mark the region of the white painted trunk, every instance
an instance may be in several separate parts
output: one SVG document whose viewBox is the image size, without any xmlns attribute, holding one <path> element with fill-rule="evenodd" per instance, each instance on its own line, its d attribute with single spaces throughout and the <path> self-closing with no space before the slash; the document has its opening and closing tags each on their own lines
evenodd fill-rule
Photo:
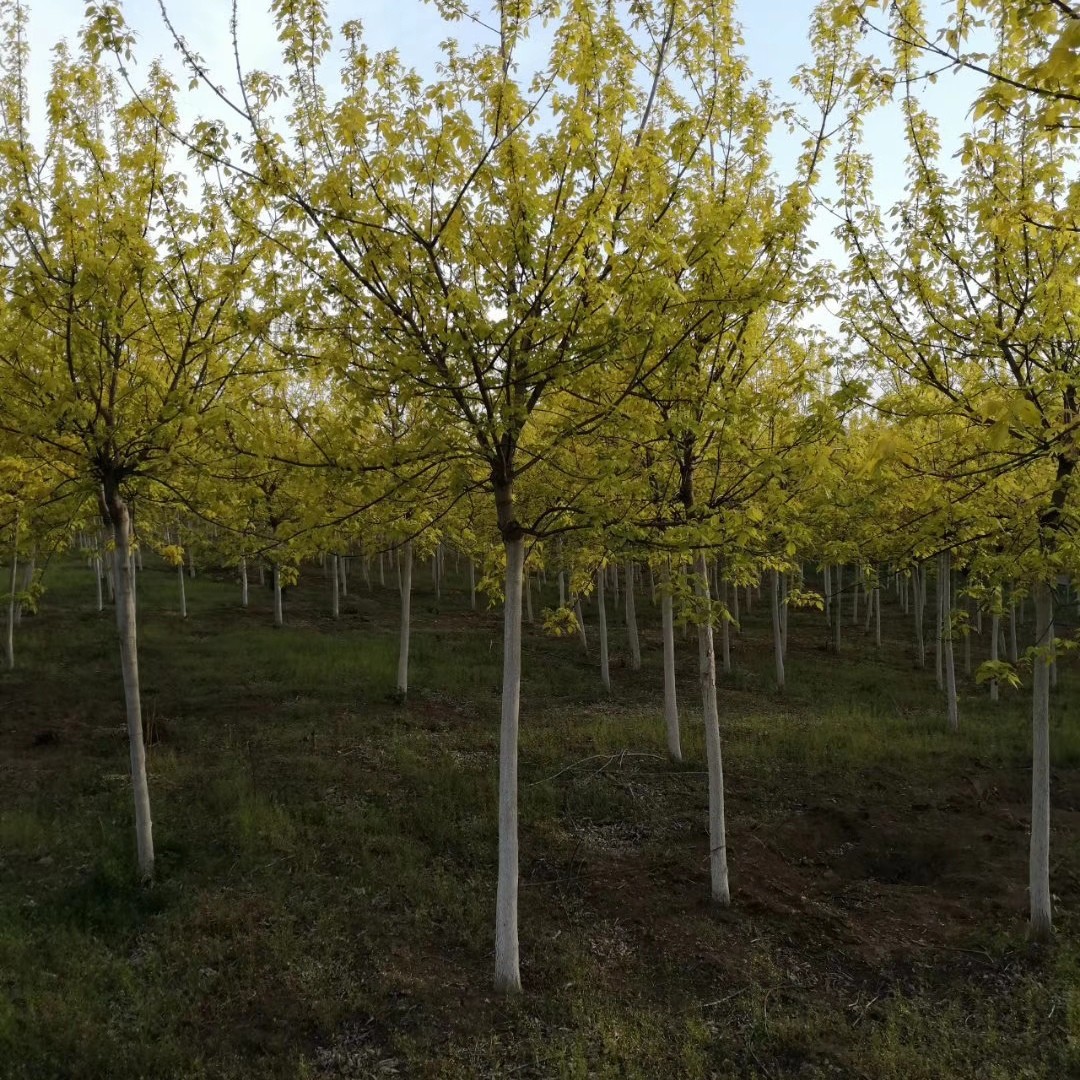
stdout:
<svg viewBox="0 0 1080 1080">
<path fill-rule="evenodd" d="M 636 671 L 641 669 L 641 653 L 636 614 L 636 601 L 633 563 L 628 561 L 625 570 L 625 618 L 628 634 L 632 670 Z"/>
<path fill-rule="evenodd" d="M 524 539 L 519 537 L 504 542 L 506 557 L 502 702 L 501 707 L 499 773 L 499 840 L 496 909 L 495 984 L 497 990 L 508 993 L 521 991 L 518 932 L 518 755 L 521 654 L 522 581 L 524 564 Z"/>
<path fill-rule="evenodd" d="M 1000 659 L 999 645 L 1000 616 L 998 610 L 1000 603 L 1001 591 L 999 586 L 995 591 L 994 603 L 995 607 L 991 615 L 991 630 L 990 657 L 991 661 L 996 662 Z M 997 679 L 990 679 L 989 684 L 989 692 L 990 700 L 995 702 L 999 700 L 999 688 Z"/>
<path fill-rule="evenodd" d="M 1008 659 L 1011 664 L 1015 665 L 1019 662 L 1018 649 L 1017 618 L 1016 603 L 1012 585 L 1010 585 L 1010 597 L 1008 639 Z"/>
<path fill-rule="evenodd" d="M 673 602 L 670 590 L 670 570 L 665 564 L 662 574 L 662 593 L 661 597 L 664 674 L 664 713 L 668 749 L 673 760 L 682 761 L 680 731 L 675 676 L 675 646 L 674 635 Z"/>
<path fill-rule="evenodd" d="M 1048 582 L 1038 582 L 1034 589 L 1036 630 L 1035 645 L 1042 652 L 1034 659 L 1032 691 L 1032 800 L 1029 866 L 1030 933 L 1034 940 L 1047 941 L 1052 933 L 1052 911 L 1049 870 L 1050 826 L 1050 748 L 1049 711 L 1050 681 L 1049 663 L 1054 641 L 1053 592 Z"/>
<path fill-rule="evenodd" d="M 954 658 L 954 648 L 952 616 L 951 554 L 947 550 L 942 556 L 942 584 L 943 656 L 945 683 L 947 698 L 947 718 L 949 731 L 954 732 L 959 731 L 958 704 Z"/>
<path fill-rule="evenodd" d="M 786 659 L 788 647 L 788 596 L 789 590 L 788 575 L 785 573 L 780 575 L 780 637 L 783 657 Z"/>
<path fill-rule="evenodd" d="M 280 568 L 278 564 L 274 563 L 272 569 L 273 611 L 274 625 L 280 628 L 283 624 L 283 612 L 282 591 L 280 575 Z"/>
<path fill-rule="evenodd" d="M 606 690 L 610 690 L 611 686 L 609 663 L 605 594 L 605 570 L 601 567 L 597 572 L 597 599 L 599 628 L 601 681 Z"/>
<path fill-rule="evenodd" d="M 721 625 L 721 645 L 722 669 L 725 675 L 730 675 L 732 671 L 730 640 L 730 622 L 726 608 L 729 585 L 726 581 L 721 580 L 720 586 L 721 592 L 721 599 L 725 607 L 725 610 Z"/>
<path fill-rule="evenodd" d="M 113 522 L 114 538 L 114 575 L 117 595 L 116 612 L 126 710 L 134 804 L 138 867 L 143 881 L 152 880 L 154 867 L 154 850 L 144 740 L 141 716 L 141 702 L 137 653 L 136 608 L 130 552 L 130 520 L 127 506 L 120 497 L 115 497 L 109 507 Z"/>
<path fill-rule="evenodd" d="M 341 595 L 339 567 L 339 556 L 331 553 L 330 559 L 331 595 L 331 611 L 332 617 L 336 619 L 340 617 L 340 595 Z"/>
<path fill-rule="evenodd" d="M 16 515 L 13 532 L 14 538 L 11 557 L 11 565 L 9 579 L 9 590 L 5 645 L 6 663 L 8 670 L 13 670 L 15 666 L 14 639 L 18 561 L 18 551 L 19 515 Z"/>
<path fill-rule="evenodd" d="M 838 563 L 835 569 L 836 602 L 833 620 L 834 648 L 835 652 L 838 656 L 841 650 L 842 619 L 842 611 L 843 567 Z"/>
<path fill-rule="evenodd" d="M 184 568 L 181 564 L 177 566 L 177 572 L 179 595 L 179 602 L 181 618 L 187 618 L 187 613 L 186 592 Z"/>
<path fill-rule="evenodd" d="M 348 560 L 347 556 L 334 556 L 333 563 L 333 567 L 336 578 L 340 577 L 340 596 L 344 597 L 348 597 Z"/>
<path fill-rule="evenodd" d="M 770 599 L 773 635 L 775 677 L 778 690 L 783 691 L 785 686 L 785 674 L 780 609 L 780 573 L 774 568 L 770 573 Z"/>
<path fill-rule="evenodd" d="M 945 584 L 943 580 L 943 556 L 939 556 L 936 583 L 936 598 L 937 614 L 935 644 L 935 671 L 938 690 L 944 689 L 944 675 L 943 644 L 945 600 L 944 596 Z"/>
<path fill-rule="evenodd" d="M 574 611 L 579 633 L 579 636 L 584 650 L 588 653 L 588 644 L 586 631 L 581 604 L 580 597 L 577 597 L 574 603 Z"/>
<path fill-rule="evenodd" d="M 397 676 L 397 690 L 403 697 L 407 694 L 408 686 L 409 648 L 411 623 L 411 593 L 413 562 L 413 548 L 411 538 L 403 546 L 399 570 L 401 583 L 400 590 L 401 611 L 399 649 Z M 518 587 L 520 596 L 520 584 Z"/>
<path fill-rule="evenodd" d="M 102 578 L 103 574 L 101 560 L 100 556 L 94 556 L 94 564 L 96 591 L 96 608 L 98 612 L 102 611 L 104 606 L 103 597 Z"/>
<path fill-rule="evenodd" d="M 249 586 L 246 557 L 241 557 L 239 566 L 240 570 L 241 588 L 241 601 L 242 607 L 246 608 L 249 604 Z"/>
<path fill-rule="evenodd" d="M 715 901 L 725 906 L 730 903 L 730 890 L 728 877 L 722 753 L 719 728 L 715 660 L 711 622 L 707 620 L 698 627 L 699 665 L 708 771 L 709 799 L 710 872 L 712 896 Z M 706 559 L 702 552 L 697 557 L 695 589 L 701 599 L 708 602 L 709 594 Z"/>
<path fill-rule="evenodd" d="M 925 571 L 923 567 L 917 565 L 913 570 L 913 603 L 916 644 L 916 663 L 919 668 L 925 668 L 924 602 L 924 593 L 922 584 Z"/>
<path fill-rule="evenodd" d="M 614 606 L 617 611 L 620 604 L 620 580 L 618 566 L 617 562 L 611 565 L 610 572 L 612 577 L 613 595 Z"/>
</svg>

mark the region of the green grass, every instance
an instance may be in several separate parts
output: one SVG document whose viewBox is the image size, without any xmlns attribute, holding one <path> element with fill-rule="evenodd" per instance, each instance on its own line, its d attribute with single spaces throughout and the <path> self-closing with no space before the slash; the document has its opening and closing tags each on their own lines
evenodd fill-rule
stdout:
<svg viewBox="0 0 1080 1080">
<path fill-rule="evenodd" d="M 111 612 L 96 613 L 90 573 L 67 561 L 49 568 L 42 611 L 18 628 L 18 670 L 0 677 L 0 1076 L 13 1078 L 666 1077 L 1056 1078 L 1080 1074 L 1080 733 L 1076 660 L 1063 661 L 1055 705 L 1053 877 L 1058 933 L 1049 949 L 1025 942 L 1028 710 L 1023 692 L 1007 692 L 998 707 L 963 679 L 960 736 L 948 736 L 932 673 L 913 669 L 906 620 L 889 604 L 883 652 L 847 626 L 842 656 L 828 654 L 820 614 L 792 613 L 787 693 L 774 692 L 764 604 L 757 603 L 733 646 L 738 670 L 720 687 L 734 906 L 719 912 L 709 903 L 704 760 L 692 642 L 678 637 L 684 762 L 668 761 L 662 726 L 658 612 L 639 596 L 645 665 L 630 672 L 619 612 L 611 612 L 614 692 L 607 694 L 578 642 L 526 632 L 521 755 L 521 942 L 525 995 L 509 1002 L 491 993 L 501 619 L 496 611 L 469 612 L 463 582 L 452 574 L 438 600 L 418 569 L 409 701 L 396 699 L 396 592 L 353 581 L 336 624 L 318 567 L 288 596 L 286 628 L 272 628 L 268 593 L 254 587 L 249 611 L 226 574 L 188 581 L 189 620 L 178 619 L 174 574 L 150 562 L 140 579 L 140 647 L 159 876 L 149 891 L 136 883 L 122 693 Z"/>
</svg>

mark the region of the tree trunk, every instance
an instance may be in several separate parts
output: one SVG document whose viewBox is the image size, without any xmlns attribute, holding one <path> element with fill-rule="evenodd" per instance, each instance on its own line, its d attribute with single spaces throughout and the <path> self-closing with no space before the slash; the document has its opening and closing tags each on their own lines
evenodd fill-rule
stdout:
<svg viewBox="0 0 1080 1080">
<path fill-rule="evenodd" d="M 664 669 L 664 713 L 668 748 L 673 760 L 682 761 L 680 733 L 675 677 L 675 650 L 673 616 L 673 603 L 670 586 L 671 585 L 669 564 L 665 563 L 662 570 L 661 598 Z"/>
<path fill-rule="evenodd" d="M 580 597 L 576 597 L 574 604 L 574 611 L 580 638 L 584 651 L 588 653 L 588 644 L 586 631 L 581 604 Z"/>
<path fill-rule="evenodd" d="M 917 564 L 913 569 L 913 578 L 912 587 L 916 645 L 916 664 L 921 669 L 925 669 L 924 601 L 923 578 L 926 570 L 921 566 Z"/>
<path fill-rule="evenodd" d="M 875 617 L 875 645 L 879 650 L 882 646 L 881 623 L 881 590 L 880 585 L 874 587 L 873 598 Z"/>
<path fill-rule="evenodd" d="M 1032 692 L 1032 801 L 1029 869 L 1030 935 L 1036 941 L 1047 941 L 1052 933 L 1052 912 L 1049 873 L 1050 818 L 1050 764 L 1049 725 L 1050 663 L 1054 639 L 1053 594 L 1050 585 L 1043 580 L 1034 586 L 1034 600 L 1036 627 L 1035 644 L 1040 653 L 1034 658 Z"/>
<path fill-rule="evenodd" d="M 398 668 L 397 673 L 397 690 L 404 698 L 407 694 L 408 686 L 408 677 L 411 610 L 411 594 L 413 559 L 412 539 L 406 541 L 401 552 L 400 577 L 400 593 L 401 611 Z M 520 601 L 520 582 L 517 587 L 517 594 Z"/>
<path fill-rule="evenodd" d="M 842 616 L 843 565 L 839 562 L 835 568 L 835 577 L 836 599 L 833 621 L 834 651 L 838 656 L 841 650 Z"/>
<path fill-rule="evenodd" d="M 740 606 L 739 589 L 737 583 L 732 583 L 732 590 L 733 602 L 732 613 L 736 635 L 741 635 L 741 625 Z"/>
<path fill-rule="evenodd" d="M 509 994 L 521 991 L 518 933 L 518 752 L 521 657 L 522 584 L 524 565 L 524 538 L 505 539 L 506 563 L 504 618 L 503 679 L 500 732 L 499 785 L 499 844 L 496 913 L 495 985 L 498 990 Z"/>
<path fill-rule="evenodd" d="M 852 625 L 858 628 L 859 616 L 860 573 L 859 565 L 856 564 L 853 573 L 852 617 Z"/>
<path fill-rule="evenodd" d="M 341 590 L 340 586 L 339 561 L 339 556 L 336 554 L 330 554 L 330 565 L 332 585 L 331 586 L 331 614 L 334 619 L 340 618 L 340 598 Z"/>
<path fill-rule="evenodd" d="M 470 609 L 476 610 L 476 589 L 475 566 L 474 560 L 469 559 L 469 577 L 470 599 Z"/>
<path fill-rule="evenodd" d="M 1018 646 L 1016 600 L 1015 599 L 1013 586 L 1010 585 L 1009 625 L 1008 646 L 1008 658 L 1010 663 L 1014 665 L 1019 663 Z"/>
<path fill-rule="evenodd" d="M 721 647 L 722 669 L 725 675 L 731 675 L 732 669 L 730 643 L 730 620 L 726 607 L 728 591 L 728 583 L 722 579 L 720 585 L 721 597 L 724 607 L 721 629 Z"/>
<path fill-rule="evenodd" d="M 711 621 L 707 619 L 698 626 L 699 664 L 708 770 L 709 798 L 710 875 L 713 900 L 725 906 L 730 903 L 730 894 L 727 861 L 722 753 L 719 729 L 714 644 Z M 696 569 L 695 590 L 702 601 L 709 602 L 709 592 L 705 554 L 698 552 Z"/>
<path fill-rule="evenodd" d="M 14 539 L 12 547 L 12 559 L 9 580 L 9 590 L 6 633 L 6 662 L 8 670 L 13 670 L 15 666 L 14 639 L 18 561 L 18 539 L 20 519 L 17 513 L 14 524 Z"/>
<path fill-rule="evenodd" d="M 348 556 L 335 556 L 333 561 L 335 574 L 340 578 L 339 586 L 340 590 L 340 597 L 348 597 Z"/>
<path fill-rule="evenodd" d="M 823 568 L 824 612 L 827 626 L 831 624 L 832 608 L 832 593 L 831 570 L 830 566 L 827 562 Z"/>
<path fill-rule="evenodd" d="M 95 555 L 94 559 L 94 563 L 96 587 L 96 608 L 98 612 L 103 611 L 104 604 L 103 599 L 102 577 L 103 577 L 102 561 L 100 555 Z"/>
<path fill-rule="evenodd" d="M 177 573 L 179 593 L 179 605 L 181 618 L 187 618 L 187 612 L 185 578 L 183 563 L 182 563 L 177 566 Z"/>
<path fill-rule="evenodd" d="M 275 562 L 272 567 L 273 611 L 274 625 L 280 628 L 283 624 L 283 612 L 282 591 L 280 575 L 280 566 Z"/>
<path fill-rule="evenodd" d="M 529 624 L 533 625 L 534 621 L 533 600 L 531 582 L 531 575 L 527 569 L 524 573 L 524 580 L 523 584 L 526 609 L 526 617 Z"/>
<path fill-rule="evenodd" d="M 770 571 L 770 597 L 773 635 L 775 674 L 777 689 L 783 692 L 785 684 L 784 662 L 780 607 L 780 575 L 778 570 L 774 569 Z"/>
<path fill-rule="evenodd" d="M 955 733 L 959 729 L 958 706 L 954 658 L 954 647 L 952 621 L 951 560 L 951 553 L 947 551 L 942 554 L 941 572 L 942 588 L 943 657 L 947 702 L 948 730 Z"/>
<path fill-rule="evenodd" d="M 1001 592 L 1001 586 L 995 588 L 993 600 L 994 607 L 991 616 L 991 627 L 990 660 L 996 663 L 999 659 L 999 643 Z M 997 679 L 990 679 L 989 684 L 989 692 L 990 700 L 994 702 L 999 701 L 999 688 Z"/>
<path fill-rule="evenodd" d="M 937 685 L 939 690 L 944 689 L 943 646 L 944 616 L 944 593 L 945 585 L 943 581 L 943 555 L 939 555 L 936 582 L 936 601 L 937 613 L 935 650 L 935 669 Z"/>
<path fill-rule="evenodd" d="M 136 609 L 130 553 L 130 519 L 127 505 L 117 493 L 108 500 L 108 509 L 113 523 L 114 541 L 114 576 L 116 592 L 116 613 L 125 700 L 134 802 L 138 865 L 141 878 L 147 882 L 153 878 L 154 858 L 151 816 L 142 721 L 137 649 Z"/>
<path fill-rule="evenodd" d="M 596 573 L 600 648 L 600 664 L 601 680 L 605 689 L 610 691 L 611 685 L 610 677 L 607 626 L 605 596 L 605 570 L 602 566 Z"/>
<path fill-rule="evenodd" d="M 631 670 L 638 671 L 641 667 L 641 655 L 636 613 L 636 601 L 634 584 L 634 564 L 628 560 L 625 570 L 625 615 L 631 659 Z"/>
<path fill-rule="evenodd" d="M 787 573 L 781 573 L 780 578 L 780 632 L 782 655 L 786 659 L 788 648 L 788 619 L 789 613 L 788 604 L 789 582 Z"/>
<path fill-rule="evenodd" d="M 566 599 L 565 576 L 564 571 L 560 569 L 557 573 L 558 599 L 558 605 L 560 609 L 566 606 Z"/>
<path fill-rule="evenodd" d="M 242 607 L 246 608 L 249 603 L 249 586 L 248 577 L 246 556 L 240 558 L 241 597 L 241 601 Z"/>
</svg>

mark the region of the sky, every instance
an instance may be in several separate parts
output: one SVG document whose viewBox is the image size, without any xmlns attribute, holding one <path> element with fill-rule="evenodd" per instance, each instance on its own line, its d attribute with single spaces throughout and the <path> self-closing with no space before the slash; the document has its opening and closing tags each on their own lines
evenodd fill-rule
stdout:
<svg viewBox="0 0 1080 1080">
<path fill-rule="evenodd" d="M 426 0 L 330 0 L 329 12 L 332 25 L 359 18 L 371 49 L 397 48 L 405 61 L 430 74 L 439 55 L 439 42 L 451 34 L 464 42 L 489 37 L 491 32 L 468 22 L 446 25 Z M 807 31 L 814 4 L 809 0 L 740 0 L 737 11 L 744 33 L 744 51 L 755 78 L 769 80 L 782 101 L 796 95 L 788 83 L 800 65 L 811 60 Z M 207 69 L 230 91 L 235 85 L 235 62 L 230 31 L 231 0 L 165 0 L 174 27 L 205 60 Z M 88 0 L 30 0 L 31 99 L 40 104 L 47 86 L 51 47 L 60 36 L 74 37 L 78 32 Z M 901 195 L 904 170 L 904 140 L 897 110 L 885 110 L 876 115 L 867 132 L 867 146 L 875 156 L 879 203 L 889 205 Z M 279 50 L 267 0 L 238 0 L 238 19 L 242 66 L 246 69 L 275 67 Z M 158 55 L 175 71 L 180 63 L 156 0 L 121 0 L 125 16 L 136 35 L 136 60 L 142 66 Z M 937 85 L 924 89 L 929 109 L 940 118 L 945 147 L 953 145 L 965 127 L 967 105 L 974 91 L 970 83 L 958 87 L 966 77 L 946 74 Z M 777 175 L 783 180 L 796 156 L 803 136 L 778 127 L 771 144 Z M 811 232 L 819 247 L 818 253 L 839 262 L 843 257 L 839 244 L 831 235 L 833 224 L 826 215 L 819 215 Z M 221 109 L 204 90 L 181 107 L 192 112 L 221 116 Z M 836 322 L 822 313 L 822 328 L 832 332 Z M 487 0 L 474 0 L 472 8 L 487 10 Z"/>
</svg>

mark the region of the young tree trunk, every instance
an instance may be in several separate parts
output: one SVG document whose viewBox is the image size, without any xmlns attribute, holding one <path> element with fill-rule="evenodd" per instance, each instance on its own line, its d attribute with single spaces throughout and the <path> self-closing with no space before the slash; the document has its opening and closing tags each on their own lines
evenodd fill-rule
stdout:
<svg viewBox="0 0 1080 1080">
<path fill-rule="evenodd" d="M 733 600 L 732 613 L 736 635 L 741 635 L 740 598 L 738 584 L 732 583 L 732 594 Z"/>
<path fill-rule="evenodd" d="M 385 567 L 384 554 L 381 550 L 378 554 L 378 571 L 380 587 L 385 588 Z"/>
<path fill-rule="evenodd" d="M 719 729 L 714 645 L 711 621 L 707 619 L 698 626 L 699 664 L 708 770 L 709 796 L 710 878 L 713 899 L 724 906 L 730 904 L 730 893 L 727 862 L 722 752 Z M 695 589 L 700 599 L 707 603 L 709 596 L 706 559 L 704 553 L 699 552 L 696 564 Z"/>
<path fill-rule="evenodd" d="M 403 697 L 407 695 L 408 683 L 409 649 L 411 622 L 411 593 L 413 562 L 413 548 L 411 539 L 405 542 L 401 551 L 400 578 L 400 594 L 401 610 L 397 686 L 397 690 Z M 520 603 L 520 582 L 517 587 L 517 594 Z"/>
<path fill-rule="evenodd" d="M 265 564 L 260 560 L 258 564 L 258 582 L 260 589 L 265 587 L 266 583 L 265 576 Z"/>
<path fill-rule="evenodd" d="M 829 564 L 825 563 L 823 569 L 824 613 L 827 625 L 831 625 L 832 609 L 832 595 L 831 569 Z"/>
<path fill-rule="evenodd" d="M 476 589 L 475 566 L 474 560 L 469 559 L 469 577 L 470 599 L 470 609 L 476 610 Z"/>
<path fill-rule="evenodd" d="M 1019 662 L 1018 647 L 1017 622 L 1016 600 L 1013 594 L 1013 586 L 1010 585 L 1009 629 L 1008 644 L 1008 659 L 1011 664 L 1015 665 Z"/>
<path fill-rule="evenodd" d="M 280 566 L 275 562 L 272 567 L 273 611 L 274 624 L 277 628 L 283 626 L 283 610 L 282 591 L 280 573 Z"/>
<path fill-rule="evenodd" d="M 339 577 L 339 555 L 331 553 L 330 558 L 330 574 L 332 583 L 331 588 L 331 614 L 334 619 L 338 619 L 340 615 L 340 597 L 341 591 Z"/>
<path fill-rule="evenodd" d="M 996 663 L 999 659 L 999 641 L 1000 619 L 999 611 L 1001 603 L 1001 586 L 996 586 L 993 599 L 994 607 L 991 614 L 991 627 L 990 660 Z M 989 679 L 989 696 L 991 701 L 995 702 L 999 700 L 999 688 L 997 679 Z"/>
<path fill-rule="evenodd" d="M 912 589 L 916 645 L 916 664 L 921 669 L 925 668 L 924 601 L 923 578 L 925 571 L 923 567 L 917 564 L 912 571 L 913 576 Z"/>
<path fill-rule="evenodd" d="M 533 626 L 534 620 L 533 601 L 531 579 L 531 575 L 527 569 L 524 573 L 524 583 L 523 583 L 526 606 L 526 617 L 529 624 Z"/>
<path fill-rule="evenodd" d="M 606 690 L 610 690 L 611 686 L 610 676 L 605 595 L 605 570 L 602 566 L 597 572 L 597 597 L 600 649 L 600 668 L 602 684 Z"/>
<path fill-rule="evenodd" d="M 504 623 L 503 677 L 500 734 L 499 783 L 499 847 L 496 907 L 496 937 L 495 986 L 500 992 L 515 993 L 521 990 L 518 933 L 518 753 L 521 656 L 522 583 L 524 566 L 524 539 L 519 535 L 504 540 L 506 564 Z"/>
<path fill-rule="evenodd" d="M 789 607 L 788 603 L 789 585 L 788 575 L 784 572 L 780 577 L 780 633 L 783 659 L 786 659 L 788 648 L 788 625 Z"/>
<path fill-rule="evenodd" d="M 665 563 L 662 572 L 662 593 L 661 598 L 664 671 L 664 713 L 669 753 L 675 761 L 682 761 L 679 720 L 675 679 L 675 652 L 673 610 L 673 601 L 670 588 L 670 573 L 669 564 Z"/>
<path fill-rule="evenodd" d="M 860 573 L 859 565 L 857 563 L 854 568 L 853 575 L 852 612 L 852 625 L 858 628 L 859 616 Z"/>
<path fill-rule="evenodd" d="M 152 880 L 154 867 L 154 850 L 142 720 L 137 650 L 136 609 L 130 547 L 130 519 L 127 503 L 115 492 L 106 503 L 112 521 L 114 536 L 114 576 L 116 591 L 116 616 L 120 648 L 133 788 L 138 865 L 141 878 L 146 882 Z"/>
<path fill-rule="evenodd" d="M 612 580 L 614 609 L 618 610 L 620 603 L 620 577 L 617 563 L 612 563 L 610 569 Z"/>
<path fill-rule="evenodd" d="M 581 604 L 580 597 L 576 597 L 574 603 L 574 608 L 575 618 L 577 623 L 579 635 L 584 651 L 588 653 L 588 644 L 586 631 Z"/>
<path fill-rule="evenodd" d="M 636 613 L 636 604 L 634 576 L 634 566 L 631 561 L 627 561 L 625 571 L 625 615 L 631 659 L 631 670 L 638 671 L 641 667 L 641 655 Z"/>
<path fill-rule="evenodd" d="M 951 553 L 947 551 L 942 554 L 941 571 L 942 591 L 943 658 L 947 703 L 948 728 L 951 733 L 959 730 L 958 705 L 954 657 L 954 647 L 952 621 L 951 560 Z"/>
<path fill-rule="evenodd" d="M 752 587 L 749 583 L 746 587 L 746 611 L 749 616 L 752 612 L 752 607 L 753 591 Z"/>
<path fill-rule="evenodd" d="M 249 603 L 249 586 L 246 556 L 242 556 L 240 560 L 241 600 L 242 607 L 246 608 Z"/>
<path fill-rule="evenodd" d="M 100 555 L 95 555 L 94 560 L 95 579 L 96 589 L 96 608 L 98 612 L 103 611 L 104 604 L 103 599 L 102 577 L 103 577 L 102 561 Z"/>
<path fill-rule="evenodd" d="M 179 603 L 181 618 L 187 618 L 187 612 L 185 578 L 183 563 L 182 563 L 177 566 L 177 573 L 179 593 Z"/>
<path fill-rule="evenodd" d="M 721 646 L 722 668 L 725 675 L 730 675 L 732 670 L 730 643 L 730 621 L 726 608 L 728 589 L 728 582 L 721 580 L 720 586 L 721 592 L 721 599 L 725 607 L 721 627 Z"/>
<path fill-rule="evenodd" d="M 12 547 L 6 632 L 6 662 L 8 670 L 13 670 L 15 666 L 14 639 L 18 562 L 18 540 L 20 517 L 16 514 L 14 525 L 14 539 Z"/>
<path fill-rule="evenodd" d="M 936 582 L 936 600 L 937 616 L 935 642 L 935 671 L 938 690 L 944 690 L 943 642 L 945 601 L 944 596 L 945 584 L 943 580 L 944 555 L 939 555 Z"/>
<path fill-rule="evenodd" d="M 973 620 L 971 618 L 971 606 L 969 600 L 965 602 L 965 611 L 968 615 L 964 630 L 964 673 L 966 677 L 970 677 L 972 673 L 972 658 L 971 641 Z"/>
<path fill-rule="evenodd" d="M 780 593 L 779 572 L 774 568 L 770 573 L 770 587 L 772 624 L 773 632 L 775 675 L 778 690 L 783 691 L 785 684 L 784 662 L 780 607 Z"/>
<path fill-rule="evenodd" d="M 879 650 L 882 646 L 881 623 L 881 590 L 880 585 L 874 587 L 873 595 L 873 599 L 875 615 L 875 645 Z"/>
<path fill-rule="evenodd" d="M 348 597 L 348 556 L 334 556 L 333 561 L 333 566 L 336 576 L 340 578 L 339 587 L 341 597 Z"/>
<path fill-rule="evenodd" d="M 1030 936 L 1037 941 L 1049 940 L 1052 930 L 1052 912 L 1049 873 L 1050 818 L 1050 759 L 1049 730 L 1050 660 L 1054 638 L 1053 592 L 1049 583 L 1041 580 L 1034 586 L 1035 628 L 1035 644 L 1040 653 L 1034 660 L 1032 691 L 1032 802 L 1029 864 Z"/>
<path fill-rule="evenodd" d="M 566 606 L 566 601 L 565 573 L 561 568 L 557 573 L 558 599 L 559 597 L 558 605 L 560 609 Z"/>
<path fill-rule="evenodd" d="M 843 565 L 839 562 L 835 568 L 836 603 L 833 618 L 834 651 L 838 656 L 841 650 L 842 616 Z"/>
</svg>

